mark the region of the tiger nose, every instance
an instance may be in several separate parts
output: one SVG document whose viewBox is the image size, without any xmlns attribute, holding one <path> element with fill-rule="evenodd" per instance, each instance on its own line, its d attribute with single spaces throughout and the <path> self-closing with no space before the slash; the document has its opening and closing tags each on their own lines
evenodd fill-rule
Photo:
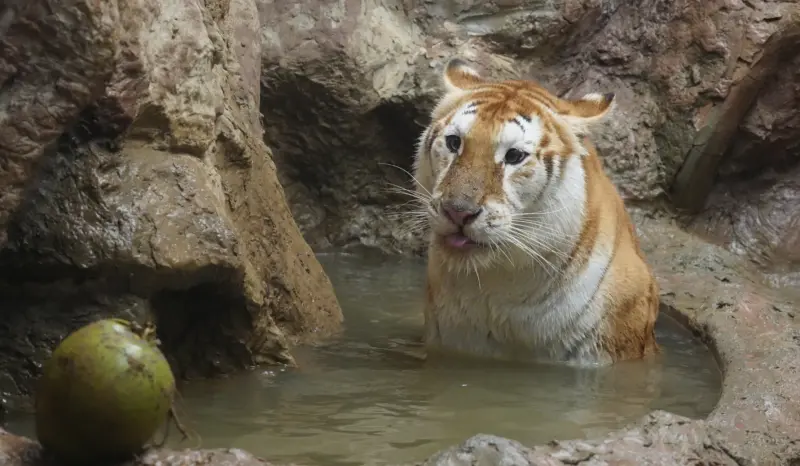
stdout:
<svg viewBox="0 0 800 466">
<path fill-rule="evenodd" d="M 484 209 L 482 207 L 463 202 L 444 202 L 442 205 L 442 209 L 444 213 L 452 222 L 458 226 L 465 226 L 474 221 Z"/>
</svg>

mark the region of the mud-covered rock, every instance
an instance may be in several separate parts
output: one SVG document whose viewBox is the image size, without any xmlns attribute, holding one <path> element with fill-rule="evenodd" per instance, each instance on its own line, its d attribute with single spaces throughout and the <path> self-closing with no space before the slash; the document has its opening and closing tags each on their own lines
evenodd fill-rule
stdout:
<svg viewBox="0 0 800 466">
<path fill-rule="evenodd" d="M 308 241 L 315 247 L 362 242 L 391 250 L 420 251 L 419 234 L 410 234 L 400 215 L 390 215 L 409 199 L 389 191 L 390 183 L 411 187 L 410 177 L 390 164 L 409 170 L 415 145 L 439 88 L 438 70 L 447 59 L 458 54 L 489 76 L 533 78 L 559 95 L 574 96 L 595 90 L 617 94 L 617 114 L 594 137 L 608 171 L 629 204 L 660 209 L 667 200 L 693 212 L 702 211 L 719 169 L 761 162 L 769 166 L 797 159 L 795 70 L 785 66 L 797 49 L 798 3 L 722 1 L 701 2 L 572 0 L 546 2 L 527 0 L 477 2 L 470 0 L 443 2 L 380 0 L 342 3 L 258 0 L 264 45 L 261 106 L 267 126 L 267 138 L 276 150 L 276 162 L 293 211 Z M 767 151 L 778 154 L 775 160 L 757 155 Z"/>
<path fill-rule="evenodd" d="M 720 466 L 738 466 L 736 460 L 725 453 L 725 447 L 706 430 L 702 422 L 660 411 L 656 411 L 648 415 L 639 423 L 628 429 L 618 431 L 601 440 L 554 441 L 544 446 L 526 447 L 515 441 L 490 435 L 482 434 L 471 437 L 460 445 L 434 455 L 425 462 L 422 466 L 475 466 L 504 465 L 527 466 L 557 466 L 583 464 L 677 465 L 700 464 L 712 464 Z"/>
<path fill-rule="evenodd" d="M 418 90 L 418 60 L 424 49 L 424 37 L 421 29 L 403 15 L 396 2 L 340 2 L 258 1 L 263 49 L 261 110 L 264 116 L 267 143 L 273 148 L 280 175 L 296 219 L 314 245 L 322 247 L 356 242 L 396 249 L 401 248 L 414 238 L 397 228 L 399 221 L 386 213 L 386 206 L 407 201 L 406 197 L 392 193 L 390 183 L 406 185 L 410 157 L 420 130 L 419 121 L 424 112 L 426 95 Z"/>
<path fill-rule="evenodd" d="M 748 258 L 766 271 L 777 286 L 796 287 L 800 284 L 800 164 L 788 170 L 770 170 L 755 177 L 732 181 L 718 187 L 710 198 L 710 205 L 689 224 L 692 230 L 724 245 L 731 250 Z"/>
<path fill-rule="evenodd" d="M 692 230 L 714 239 L 735 252 L 745 255 L 771 273 L 777 285 L 792 286 L 800 285 L 800 113 L 796 110 L 800 102 L 800 53 L 792 59 L 782 56 L 775 74 L 765 83 L 762 93 L 740 124 L 736 136 L 730 141 L 730 149 L 720 163 L 717 183 L 702 211 L 689 223 Z"/>
<path fill-rule="evenodd" d="M 6 2 L 0 9 L 0 146 L 2 197 L 0 204 L 0 288 L 3 318 L 0 335 L 0 391 L 8 395 L 30 394 L 31 382 L 51 349 L 72 330 L 96 318 L 118 316 L 136 320 L 155 315 L 165 351 L 179 376 L 207 375 L 263 363 L 293 363 L 288 345 L 294 340 L 312 339 L 335 331 L 342 317 L 329 281 L 293 221 L 280 186 L 259 119 L 260 44 L 255 2 L 248 0 L 211 3 L 202 1 L 54 2 L 39 0 L 32 2 Z"/>
<path fill-rule="evenodd" d="M 56 11 L 65 11 L 66 17 L 55 14 L 47 15 L 48 3 L 9 0 L 0 7 L 3 19 L 0 29 L 0 131 L 0 156 L 3 162 L 0 167 L 0 225 L 5 225 L 21 200 L 29 177 L 34 172 L 43 147 L 55 140 L 71 120 L 102 91 L 114 67 L 115 42 L 113 38 L 115 7 L 109 4 L 98 5 L 88 10 L 97 21 L 86 21 L 86 13 L 79 8 L 62 8 Z M 5 242 L 6 233 L 4 228 L 0 228 L 0 244 Z M 36 17 L 39 21 L 28 22 L 24 19 Z M 66 27 L 65 22 L 74 22 L 74 27 Z"/>
</svg>

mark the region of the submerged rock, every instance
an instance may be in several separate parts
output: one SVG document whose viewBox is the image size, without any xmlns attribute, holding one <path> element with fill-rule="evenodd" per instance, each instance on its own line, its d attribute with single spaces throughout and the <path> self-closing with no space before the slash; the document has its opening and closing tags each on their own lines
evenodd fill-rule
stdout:
<svg viewBox="0 0 800 466">
<path fill-rule="evenodd" d="M 164 349 L 179 377 L 202 376 L 263 363 L 293 363 L 289 342 L 318 338 L 337 330 L 342 316 L 330 283 L 291 217 L 259 122 L 259 25 L 253 0 L 223 2 L 138 0 L 125 2 L 34 2 L 5 2 L 0 11 L 0 163 L 0 297 L 4 324 L 0 330 L 0 390 L 5 396 L 29 395 L 43 360 L 67 333 L 99 317 L 118 316 L 133 320 L 155 315 Z"/>
</svg>

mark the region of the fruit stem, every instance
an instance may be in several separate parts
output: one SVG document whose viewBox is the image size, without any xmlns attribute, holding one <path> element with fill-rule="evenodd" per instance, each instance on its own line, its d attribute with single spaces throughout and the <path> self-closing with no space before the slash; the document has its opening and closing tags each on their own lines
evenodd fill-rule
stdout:
<svg viewBox="0 0 800 466">
<path fill-rule="evenodd" d="M 185 440 L 189 438 L 189 436 L 186 429 L 178 417 L 173 405 L 169 410 L 168 414 L 171 420 L 175 423 L 176 427 L 182 435 L 182 440 Z"/>
</svg>

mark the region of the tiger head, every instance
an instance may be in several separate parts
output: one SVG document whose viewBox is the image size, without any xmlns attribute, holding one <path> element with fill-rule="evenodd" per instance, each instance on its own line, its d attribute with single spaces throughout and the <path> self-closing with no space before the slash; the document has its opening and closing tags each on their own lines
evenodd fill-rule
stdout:
<svg viewBox="0 0 800 466">
<path fill-rule="evenodd" d="M 531 80 L 488 81 L 460 59 L 452 59 L 445 67 L 443 74 L 444 94 L 432 112 L 432 120 L 420 139 L 414 165 L 419 197 L 425 199 L 425 214 L 432 233 L 432 245 L 457 261 L 467 260 L 471 267 L 524 252 L 527 257 L 550 248 L 580 227 L 586 200 L 586 172 L 582 161 L 591 151 L 581 142 L 593 125 L 608 115 L 614 103 L 614 94 L 588 94 L 577 100 L 560 99 Z"/>
</svg>

